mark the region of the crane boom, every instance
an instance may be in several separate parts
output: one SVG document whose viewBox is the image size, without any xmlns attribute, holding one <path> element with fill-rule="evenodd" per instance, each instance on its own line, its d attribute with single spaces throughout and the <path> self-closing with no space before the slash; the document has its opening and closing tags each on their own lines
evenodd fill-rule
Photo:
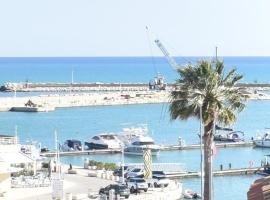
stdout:
<svg viewBox="0 0 270 200">
<path fill-rule="evenodd" d="M 173 69 L 177 70 L 179 67 L 179 66 L 176 62 L 170 55 L 166 48 L 165 47 L 161 42 L 159 39 L 155 39 L 155 41 L 154 41 L 158 47 L 162 52 L 170 65 L 171 65 Z"/>
</svg>

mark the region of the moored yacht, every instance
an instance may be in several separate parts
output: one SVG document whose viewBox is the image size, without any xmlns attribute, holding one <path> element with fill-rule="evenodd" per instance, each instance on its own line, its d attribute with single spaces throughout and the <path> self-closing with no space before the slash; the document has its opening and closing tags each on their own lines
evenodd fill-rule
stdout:
<svg viewBox="0 0 270 200">
<path fill-rule="evenodd" d="M 62 146 L 61 144 L 61 151 L 80 151 L 82 150 L 82 146 L 81 141 L 73 139 L 69 140 L 66 140 Z"/>
<path fill-rule="evenodd" d="M 97 136 L 92 137 L 89 141 L 85 142 L 85 148 L 86 150 L 99 149 L 120 149 L 122 144 L 122 142 L 115 136 L 117 135 L 112 134 L 108 134 L 104 133 L 106 134 L 95 135 Z"/>
<path fill-rule="evenodd" d="M 268 132 L 263 135 L 265 136 L 259 136 L 254 140 L 254 144 L 259 147 L 270 147 L 270 133 Z"/>
<path fill-rule="evenodd" d="M 151 152 L 153 156 L 158 155 L 160 151 L 160 147 L 157 145 L 155 145 L 154 141 L 151 137 L 147 136 L 138 136 L 134 138 L 133 138 L 130 144 L 125 147 L 124 152 L 125 154 L 136 155 L 143 155 L 144 150 L 147 149 L 151 149 Z"/>
</svg>

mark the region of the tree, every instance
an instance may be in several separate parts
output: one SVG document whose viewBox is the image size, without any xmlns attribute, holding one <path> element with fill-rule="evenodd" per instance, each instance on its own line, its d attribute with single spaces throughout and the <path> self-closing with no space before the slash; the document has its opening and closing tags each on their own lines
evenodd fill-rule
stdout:
<svg viewBox="0 0 270 200">
<path fill-rule="evenodd" d="M 238 81 L 242 79 L 242 75 L 238 75 L 234 69 L 225 74 L 224 69 L 224 63 L 218 60 L 214 63 L 206 61 L 200 61 L 195 65 L 190 64 L 183 68 L 178 69 L 177 71 L 180 77 L 175 83 L 175 90 L 172 91 L 170 95 L 170 105 L 169 107 L 171 119 L 174 120 L 178 119 L 182 120 L 186 120 L 191 117 L 195 117 L 200 118 L 200 109 L 202 112 L 202 119 L 204 134 L 203 132 L 204 155 L 204 193 L 203 195 L 205 200 L 211 200 L 212 198 L 211 182 L 212 174 L 211 170 L 212 162 L 212 146 L 215 122 L 216 121 L 223 125 L 229 125 L 236 121 L 236 113 L 242 111 L 246 107 L 244 103 L 247 97 L 241 92 L 240 88 L 236 87 L 235 86 Z"/>
</svg>

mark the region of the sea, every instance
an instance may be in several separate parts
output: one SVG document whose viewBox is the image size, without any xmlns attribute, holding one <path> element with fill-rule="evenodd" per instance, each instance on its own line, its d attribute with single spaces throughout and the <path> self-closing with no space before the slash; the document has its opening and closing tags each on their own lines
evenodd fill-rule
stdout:
<svg viewBox="0 0 270 200">
<path fill-rule="evenodd" d="M 0 134 L 15 134 L 15 127 L 17 127 L 19 138 L 22 144 L 36 141 L 50 149 L 54 149 L 54 132 L 57 131 L 61 143 L 68 139 L 78 139 L 84 141 L 99 133 L 108 132 L 118 133 L 125 127 L 138 127 L 147 125 L 150 134 L 158 144 L 176 144 L 180 136 L 188 144 L 199 143 L 199 121 L 194 118 L 183 121 L 178 120 L 174 121 L 170 120 L 168 103 L 154 104 L 128 105 L 83 107 L 75 108 L 59 108 L 52 112 L 40 113 L 0 112 Z M 167 62 L 163 57 L 101 57 L 77 58 L 0 58 L 0 84 L 2 85 L 7 82 L 60 82 L 71 83 L 73 73 L 73 81 L 79 83 L 92 82 L 114 83 L 147 83 L 158 73 L 162 74 L 168 83 L 172 83 L 179 77 L 177 73 Z M 238 114 L 236 123 L 231 127 L 235 130 L 243 131 L 245 140 L 248 141 L 259 134 L 263 134 L 270 125 L 270 100 L 249 100 L 244 111 Z M 244 75 L 242 82 L 247 83 L 270 83 L 270 57 L 224 57 L 225 71 L 236 68 L 238 73 Z M 223 169 L 228 169 L 230 164 L 233 168 L 260 166 L 264 156 L 270 153 L 270 149 L 247 147 L 218 149 L 214 161 L 214 170 L 218 170 L 222 164 Z M 218 200 L 242 200 L 247 199 L 247 192 L 251 184 L 257 179 L 263 177 L 259 175 L 245 175 L 241 176 L 230 176 L 214 177 L 214 197 Z M 183 151 L 164 151 L 158 156 L 153 158 L 153 162 L 164 163 L 181 163 L 187 171 L 200 171 L 200 150 L 185 150 Z M 86 159 L 92 159 L 107 162 L 121 163 L 121 154 L 93 155 L 60 158 L 63 163 L 77 165 L 82 165 Z M 200 192 L 200 178 L 180 179 L 184 187 Z M 202 59 L 210 60 L 210 57 L 182 57 L 176 59 L 179 64 L 194 63 Z M 130 163 L 144 162 L 141 157 L 125 155 L 125 162 Z M 28 96 L 39 95 L 48 93 L 18 92 L 16 96 Z M 13 96 L 13 93 L 1 92 L 0 96 Z"/>
</svg>

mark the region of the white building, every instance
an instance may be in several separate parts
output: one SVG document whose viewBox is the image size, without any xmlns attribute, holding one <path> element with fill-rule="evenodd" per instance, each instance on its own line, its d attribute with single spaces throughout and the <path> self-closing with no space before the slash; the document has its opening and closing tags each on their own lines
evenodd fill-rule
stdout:
<svg viewBox="0 0 270 200">
<path fill-rule="evenodd" d="M 35 166 L 35 160 L 33 159 L 29 156 L 21 152 L 21 146 L 22 145 L 18 144 L 18 140 L 17 137 L 13 136 L 4 135 L 0 135 L 0 194 L 7 191 L 11 186 L 11 181 L 10 174 L 13 172 L 17 172 L 23 169 L 24 168 L 16 167 L 21 165 L 22 164 L 27 167 L 28 166 Z"/>
</svg>

